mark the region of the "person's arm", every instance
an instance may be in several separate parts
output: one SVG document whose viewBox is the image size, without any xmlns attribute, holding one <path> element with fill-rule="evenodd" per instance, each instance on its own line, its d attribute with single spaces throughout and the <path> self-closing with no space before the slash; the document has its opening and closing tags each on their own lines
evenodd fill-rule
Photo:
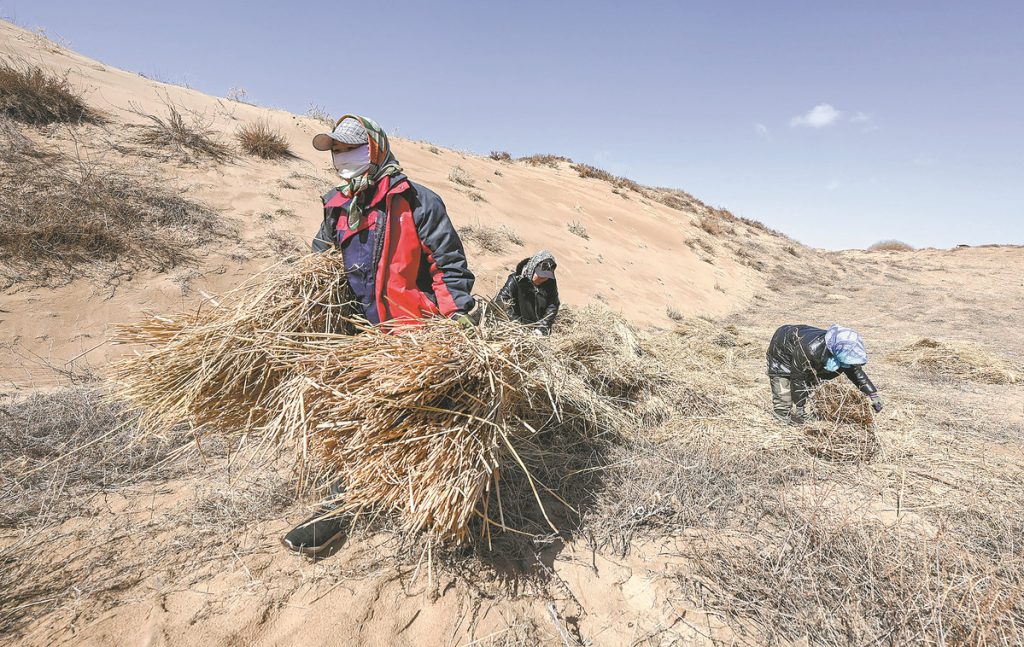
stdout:
<svg viewBox="0 0 1024 647">
<path fill-rule="evenodd" d="M 513 273 L 514 274 L 510 274 L 504 285 L 499 291 L 495 299 L 495 300 L 501 307 L 507 311 L 514 305 L 514 291 L 517 275 Z"/>
<path fill-rule="evenodd" d="M 424 254 L 429 264 L 434 293 L 441 313 L 447 317 L 467 313 L 473 309 L 475 301 L 471 295 L 475 277 L 469 269 L 463 245 L 440 197 L 428 190 L 422 190 L 418 187 L 417 193 L 420 203 L 414 212 L 414 221 Z"/>
<path fill-rule="evenodd" d="M 537 324 L 539 330 L 545 335 L 550 334 L 551 329 L 556 318 L 560 306 L 560 302 L 556 293 L 546 307 L 544 314 Z"/>
<path fill-rule="evenodd" d="M 875 386 L 866 374 L 861 366 L 856 366 L 847 368 L 842 371 L 861 392 L 868 396 L 871 400 L 872 406 L 876 412 L 880 412 L 883 407 L 881 398 Z"/>
</svg>

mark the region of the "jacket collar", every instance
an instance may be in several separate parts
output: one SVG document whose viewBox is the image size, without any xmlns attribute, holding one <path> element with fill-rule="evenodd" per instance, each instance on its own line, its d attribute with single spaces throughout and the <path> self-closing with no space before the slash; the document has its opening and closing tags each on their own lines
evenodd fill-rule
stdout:
<svg viewBox="0 0 1024 647">
<path fill-rule="evenodd" d="M 386 176 L 375 185 L 373 194 L 367 204 L 368 208 L 378 204 L 387 196 L 403 192 L 412 186 L 405 175 L 399 174 L 394 176 Z M 339 207 L 346 207 L 350 201 L 338 189 L 334 189 L 323 196 L 324 206 L 328 208 Z"/>
</svg>

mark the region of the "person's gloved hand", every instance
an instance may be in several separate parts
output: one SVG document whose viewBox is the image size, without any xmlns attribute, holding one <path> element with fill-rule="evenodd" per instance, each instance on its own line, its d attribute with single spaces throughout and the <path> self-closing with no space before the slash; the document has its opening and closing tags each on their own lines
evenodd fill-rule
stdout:
<svg viewBox="0 0 1024 647">
<path fill-rule="evenodd" d="M 475 325 L 471 318 L 466 314 L 461 314 L 454 318 L 463 328 L 467 329 L 471 329 L 475 327 Z"/>
<path fill-rule="evenodd" d="M 543 336 L 543 332 L 539 329 L 534 329 L 532 334 L 535 336 Z"/>
<path fill-rule="evenodd" d="M 881 412 L 883 408 L 883 403 L 881 397 L 876 393 L 869 396 L 873 410 L 877 413 Z"/>
</svg>

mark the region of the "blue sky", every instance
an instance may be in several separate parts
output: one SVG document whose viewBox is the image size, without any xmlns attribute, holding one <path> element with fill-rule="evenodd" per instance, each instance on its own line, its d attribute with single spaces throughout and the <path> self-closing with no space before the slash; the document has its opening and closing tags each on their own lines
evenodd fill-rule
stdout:
<svg viewBox="0 0 1024 647">
<path fill-rule="evenodd" d="M 0 17 L 65 38 L 74 49 L 109 64 L 218 95 L 241 86 L 251 100 L 301 113 L 313 102 L 333 113 L 358 112 L 374 117 L 391 133 L 476 152 L 558 153 L 647 183 L 682 188 L 709 203 L 761 221 L 806 243 L 829 248 L 861 247 L 891 237 L 919 246 L 1024 242 L 1024 2 L 883 2 L 473 2 L 199 2 L 0 0 Z"/>
</svg>

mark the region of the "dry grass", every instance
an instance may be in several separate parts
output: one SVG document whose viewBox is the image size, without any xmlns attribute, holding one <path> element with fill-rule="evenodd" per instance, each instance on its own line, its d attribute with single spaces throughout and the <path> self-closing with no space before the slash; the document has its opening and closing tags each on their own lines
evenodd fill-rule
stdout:
<svg viewBox="0 0 1024 647">
<path fill-rule="evenodd" d="M 522 239 L 516 232 L 505 226 L 496 227 L 478 223 L 474 225 L 468 225 L 460 229 L 460 236 L 463 241 L 477 245 L 482 250 L 490 253 L 499 254 L 509 251 L 511 245 L 521 248 L 524 244 Z"/>
<path fill-rule="evenodd" d="M 97 120 L 97 115 L 87 107 L 79 92 L 72 87 L 69 81 L 70 71 L 60 74 L 54 74 L 24 60 L 15 60 L 8 58 L 0 58 L 0 114 L 23 123 L 35 125 L 46 125 L 56 123 L 78 123 Z"/>
<path fill-rule="evenodd" d="M 174 159 L 187 164 L 195 163 L 201 159 L 211 160 L 218 163 L 226 161 L 232 157 L 231 149 L 217 139 L 217 135 L 211 128 L 211 122 L 198 113 L 187 111 L 183 114 L 182 110 L 169 99 L 164 99 L 166 117 L 145 112 L 137 107 L 133 111 L 150 122 L 136 127 L 136 142 L 149 150 L 154 151 L 169 159 Z"/>
<path fill-rule="evenodd" d="M 511 162 L 512 158 L 510 154 L 506 151 L 490 151 L 489 158 L 496 161 L 505 162 Z"/>
<path fill-rule="evenodd" d="M 887 355 L 887 360 L 909 367 L 926 371 L 930 377 L 940 381 L 954 378 L 990 384 L 1016 384 L 1021 378 L 1010 362 L 967 343 L 955 342 L 946 342 L 925 338 Z"/>
<path fill-rule="evenodd" d="M 453 166 L 450 170 L 448 177 L 449 180 L 459 185 L 472 188 L 475 187 L 475 183 L 471 176 L 463 169 L 459 166 Z"/>
<path fill-rule="evenodd" d="M 521 157 L 516 159 L 517 162 L 522 162 L 532 166 L 546 166 L 557 169 L 560 163 L 572 163 L 571 159 L 563 156 L 548 154 L 536 154 L 534 155 Z"/>
<path fill-rule="evenodd" d="M 572 221 L 566 224 L 569 232 L 583 239 L 590 239 L 589 234 L 585 226 L 579 221 Z"/>
<path fill-rule="evenodd" d="M 123 328 L 117 341 L 149 344 L 151 351 L 120 363 L 112 370 L 120 395 L 142 409 L 142 427 L 158 431 L 187 420 L 200 434 L 252 435 L 257 445 L 294 447 L 304 482 L 324 482 L 318 475 L 336 472 L 345 482 L 346 497 L 338 513 L 384 513 L 395 518 L 406 536 L 426 531 L 439 539 L 466 540 L 475 519 L 485 535 L 508 524 L 502 490 L 511 500 L 522 500 L 524 487 L 539 504 L 545 487 L 532 478 L 524 458 L 550 424 L 578 438 L 623 432 L 652 415 L 652 406 L 633 413 L 629 407 L 648 403 L 663 379 L 638 359 L 629 328 L 609 314 L 567 320 L 558 340 L 522 334 L 518 326 L 493 324 L 471 336 L 453 322 L 439 319 L 393 331 L 373 327 L 353 336 L 336 256 L 315 255 L 303 259 L 296 268 L 280 268 L 230 295 L 225 305 L 177 319 L 159 318 Z M 508 492 L 499 480 L 507 471 L 522 470 L 521 490 Z"/>
<path fill-rule="evenodd" d="M 59 156 L 30 148 L 11 148 L 0 153 L 0 269 L 7 281 L 54 285 L 66 284 L 79 275 L 93 275 L 107 278 L 128 275 L 142 268 L 165 270 L 191 260 L 196 249 L 232 231 L 210 208 L 181 196 L 181 191 L 168 189 L 145 173 L 115 166 L 99 159 Z"/>
<path fill-rule="evenodd" d="M 698 222 L 700 229 L 713 236 L 721 236 L 724 232 L 721 221 L 718 217 L 705 214 L 701 216 Z"/>
<path fill-rule="evenodd" d="M 901 241 L 895 240 L 885 240 L 874 243 L 869 247 L 869 251 L 891 251 L 902 252 L 913 251 L 914 248 L 910 245 Z"/>
<path fill-rule="evenodd" d="M 294 157 L 287 140 L 278 128 L 273 127 L 266 119 L 260 119 L 240 127 L 236 133 L 236 137 L 242 150 L 247 154 L 268 160 L 273 160 Z"/>
</svg>

